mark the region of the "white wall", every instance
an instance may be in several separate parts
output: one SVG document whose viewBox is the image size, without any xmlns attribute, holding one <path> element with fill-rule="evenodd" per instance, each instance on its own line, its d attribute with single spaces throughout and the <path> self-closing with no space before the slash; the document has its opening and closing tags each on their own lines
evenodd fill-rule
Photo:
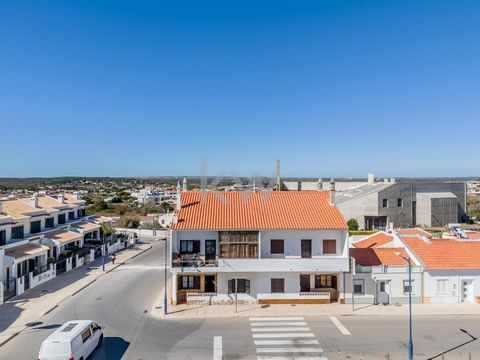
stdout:
<svg viewBox="0 0 480 360">
<path fill-rule="evenodd" d="M 424 276 L 424 296 L 429 299 L 432 303 L 442 302 L 447 303 L 452 303 L 461 302 L 462 298 L 462 280 L 473 280 L 473 299 L 475 302 L 475 297 L 480 297 L 480 270 L 471 270 L 473 271 L 466 270 L 462 271 L 458 270 L 450 270 L 446 271 L 425 271 Z M 437 293 L 437 281 L 443 279 L 448 280 L 447 287 L 447 292 L 444 294 Z"/>
<path fill-rule="evenodd" d="M 218 239 L 218 231 L 173 231 L 176 235 L 176 242 L 174 239 L 173 243 L 172 252 L 178 252 L 180 248 L 180 240 L 200 240 L 200 253 L 203 254 L 205 253 L 205 240 L 217 240 L 217 255 L 219 254 Z"/>
<path fill-rule="evenodd" d="M 222 293 L 226 294 L 228 291 L 228 281 L 235 278 L 236 275 L 238 279 L 246 279 L 250 280 L 250 295 L 254 297 L 259 293 L 271 293 L 271 278 L 285 278 L 285 292 L 300 292 L 300 273 L 289 272 L 287 273 L 276 273 L 272 274 L 264 273 L 220 273 L 216 276 L 218 281 L 217 288 L 218 293 Z"/>
</svg>

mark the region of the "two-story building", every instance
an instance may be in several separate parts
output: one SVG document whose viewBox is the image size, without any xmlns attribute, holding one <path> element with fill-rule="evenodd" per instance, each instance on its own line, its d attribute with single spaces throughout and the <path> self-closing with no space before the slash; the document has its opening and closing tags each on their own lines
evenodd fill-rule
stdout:
<svg viewBox="0 0 480 360">
<path fill-rule="evenodd" d="M 172 287 L 171 302 L 175 304 L 185 302 L 230 303 L 234 301 L 266 303 L 328 303 L 341 300 L 343 285 L 342 273 L 349 270 L 348 231 L 345 221 L 336 206 L 331 203 L 329 191 L 307 192 L 264 191 L 260 192 L 234 192 L 182 191 L 178 186 L 177 207 L 170 231 L 169 246 L 171 257 Z"/>
</svg>

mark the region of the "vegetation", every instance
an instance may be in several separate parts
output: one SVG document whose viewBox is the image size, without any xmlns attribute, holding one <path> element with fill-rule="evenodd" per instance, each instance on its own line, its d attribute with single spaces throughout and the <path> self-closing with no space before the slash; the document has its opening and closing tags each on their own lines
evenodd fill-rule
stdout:
<svg viewBox="0 0 480 360">
<path fill-rule="evenodd" d="M 377 232 L 376 230 L 362 230 L 358 231 L 349 231 L 349 235 L 351 236 L 356 235 L 371 235 Z"/>
<path fill-rule="evenodd" d="M 350 232 L 351 231 L 357 231 L 359 229 L 359 225 L 356 219 L 352 218 L 348 220 L 347 223 Z"/>
</svg>

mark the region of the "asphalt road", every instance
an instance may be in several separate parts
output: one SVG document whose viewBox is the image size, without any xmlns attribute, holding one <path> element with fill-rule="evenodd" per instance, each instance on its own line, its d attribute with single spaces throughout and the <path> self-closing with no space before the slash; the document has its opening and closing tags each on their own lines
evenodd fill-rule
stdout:
<svg viewBox="0 0 480 360">
<path fill-rule="evenodd" d="M 398 360 L 407 358 L 408 325 L 407 318 L 402 316 L 374 317 L 359 316 L 337 317 L 341 324 L 350 335 L 344 335 L 328 316 L 304 317 L 305 333 L 310 335 L 302 341 L 279 338 L 272 334 L 288 335 L 289 331 L 270 331 L 277 324 L 273 320 L 265 332 L 257 332 L 249 318 L 225 319 L 159 320 L 151 318 L 148 313 L 163 286 L 163 242 L 153 242 L 153 248 L 101 278 L 41 319 L 42 323 L 19 335 L 0 348 L 0 359 L 36 359 L 41 342 L 56 328 L 67 320 L 76 319 L 92 319 L 105 326 L 105 341 L 103 346 L 95 352 L 91 359 L 121 359 L 144 360 L 157 359 L 180 360 L 187 359 L 200 360 L 213 358 L 213 338 L 221 335 L 223 359 L 255 359 L 259 356 L 273 356 L 272 348 L 280 349 L 291 346 L 312 351 L 298 352 L 295 358 L 311 359 L 324 357 L 331 360 L 350 359 L 387 359 L 386 355 Z M 480 336 L 480 318 L 475 316 L 447 316 L 435 317 L 415 317 L 414 324 L 415 359 L 428 359 L 454 348 L 470 340 L 469 336 L 459 330 L 463 328 L 475 336 Z M 469 359 L 469 354 L 475 359 L 480 359 L 480 339 L 448 352 L 444 359 Z M 294 345 L 274 345 L 279 343 L 285 344 L 294 341 Z M 282 353 L 285 358 L 294 359 L 287 353 Z M 441 360 L 441 355 L 434 359 Z"/>
</svg>

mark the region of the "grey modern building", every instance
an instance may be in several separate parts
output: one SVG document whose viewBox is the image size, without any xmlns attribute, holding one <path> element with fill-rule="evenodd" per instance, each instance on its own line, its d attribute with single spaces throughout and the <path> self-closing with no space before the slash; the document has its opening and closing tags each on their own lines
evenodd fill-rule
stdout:
<svg viewBox="0 0 480 360">
<path fill-rule="evenodd" d="M 368 180 L 363 182 L 351 182 L 347 181 L 333 182 L 324 182 L 320 180 L 316 182 L 283 182 L 282 190 L 324 190 L 333 188 L 333 200 L 346 220 L 353 218 L 357 220 L 360 229 L 384 229 L 388 226 L 392 225 L 397 228 L 404 228 L 417 226 L 441 227 L 451 223 L 463 222 L 467 219 L 466 210 L 466 183 L 461 181 L 395 181 L 395 179 L 386 179 L 382 181 L 376 181 L 370 173 Z"/>
</svg>

